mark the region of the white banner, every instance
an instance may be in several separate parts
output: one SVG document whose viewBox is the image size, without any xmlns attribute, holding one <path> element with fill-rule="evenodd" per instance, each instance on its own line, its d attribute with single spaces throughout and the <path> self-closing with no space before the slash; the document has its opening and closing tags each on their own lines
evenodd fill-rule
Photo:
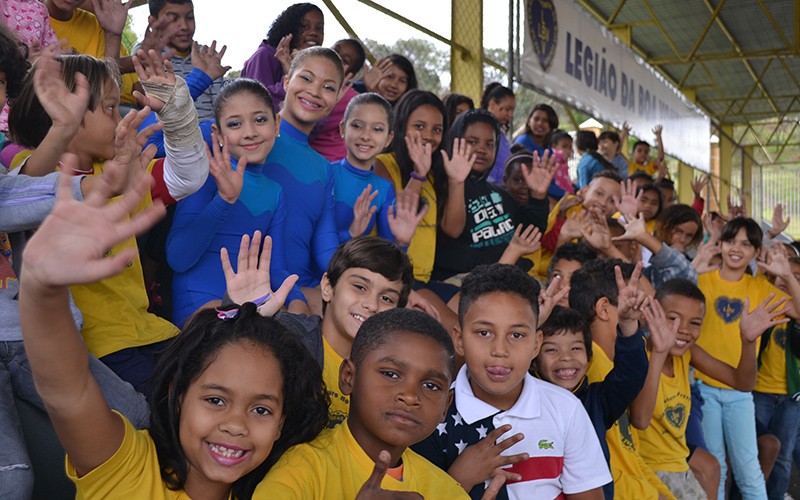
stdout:
<svg viewBox="0 0 800 500">
<path fill-rule="evenodd" d="M 666 151 L 686 163 L 708 172 L 710 159 L 710 120 L 703 112 L 651 67 L 578 6 L 569 0 L 527 0 L 523 58 L 521 62 L 522 81 L 551 96 L 604 121 L 619 127 L 626 121 L 631 125 L 634 134 L 653 144 L 652 128 L 658 124 L 664 125 L 663 140 Z"/>
</svg>

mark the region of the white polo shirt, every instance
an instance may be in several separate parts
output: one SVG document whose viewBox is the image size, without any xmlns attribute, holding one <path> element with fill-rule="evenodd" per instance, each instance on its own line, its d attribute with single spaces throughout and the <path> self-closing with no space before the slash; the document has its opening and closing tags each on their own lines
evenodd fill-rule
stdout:
<svg viewBox="0 0 800 500">
<path fill-rule="evenodd" d="M 460 370 L 455 383 L 455 405 L 458 415 L 467 428 L 473 428 L 480 421 L 492 416 L 492 428 L 478 428 L 478 436 L 506 424 L 511 425 L 511 430 L 499 438 L 498 442 L 520 432 L 524 434 L 524 439 L 505 451 L 503 455 L 526 453 L 530 456 L 526 461 L 515 464 L 507 469 L 522 476 L 522 481 L 505 483 L 510 499 L 550 499 L 563 498 L 563 494 L 574 494 L 600 487 L 612 481 L 611 476 L 596 434 L 589 417 L 579 399 L 569 392 L 552 384 L 537 379 L 528 374 L 523 381 L 523 388 L 519 398 L 512 408 L 503 412 L 476 397 L 469 383 L 466 364 Z"/>
</svg>

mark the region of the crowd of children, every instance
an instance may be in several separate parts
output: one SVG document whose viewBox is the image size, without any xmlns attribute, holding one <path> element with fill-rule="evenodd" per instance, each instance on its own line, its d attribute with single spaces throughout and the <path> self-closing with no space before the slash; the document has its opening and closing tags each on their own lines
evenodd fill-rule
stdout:
<svg viewBox="0 0 800 500">
<path fill-rule="evenodd" d="M 148 29 L 130 56 L 119 43 L 129 5 L 116 0 L 4 0 L 0 34 L 0 94 L 2 143 L 0 185 L 0 311 L 4 320 L 0 374 L 0 497 L 27 499 L 52 475 L 68 476 L 76 490 L 44 494 L 93 498 L 231 498 L 718 499 L 784 499 L 793 465 L 800 461 L 800 327 L 800 245 L 782 236 L 789 220 L 778 205 L 768 233 L 728 199 L 728 214 L 704 213 L 704 178 L 692 182 L 693 204 L 680 204 L 666 168 L 661 126 L 653 128 L 659 154 L 652 159 L 647 141 L 627 145 L 630 130 L 567 133 L 550 105 L 535 105 L 517 137 L 508 135 L 516 100 L 511 88 L 489 83 L 477 107 L 468 96 L 420 90 L 409 54 L 389 54 L 369 66 L 361 42 L 349 38 L 324 48 L 324 12 L 313 3 L 292 4 L 275 20 L 238 79 L 225 81 L 224 46 L 197 44 L 192 0 L 149 0 Z M 66 454 L 66 472 L 34 470 L 17 405 L 22 400 L 38 408 L 52 427 Z M 569 174 L 574 145 L 578 172 Z"/>
</svg>

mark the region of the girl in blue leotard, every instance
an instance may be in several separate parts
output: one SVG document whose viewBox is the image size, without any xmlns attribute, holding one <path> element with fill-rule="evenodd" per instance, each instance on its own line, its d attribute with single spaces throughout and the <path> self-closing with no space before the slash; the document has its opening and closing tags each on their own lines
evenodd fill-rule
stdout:
<svg viewBox="0 0 800 500">
<path fill-rule="evenodd" d="M 173 321 L 180 326 L 200 307 L 223 298 L 225 283 L 219 256 L 221 248 L 228 248 L 234 262 L 238 254 L 239 242 L 243 234 L 251 234 L 258 230 L 272 237 L 271 278 L 280 283 L 289 276 L 284 257 L 284 237 L 285 209 L 281 186 L 266 176 L 266 159 L 273 147 L 278 131 L 279 121 L 273 109 L 271 96 L 263 85 L 253 80 L 239 79 L 224 87 L 216 100 L 210 176 L 202 188 L 178 204 L 167 244 L 167 260 L 175 272 L 173 289 L 174 299 Z M 295 287 L 287 301 L 302 309 L 305 303 L 302 293 Z"/>
</svg>

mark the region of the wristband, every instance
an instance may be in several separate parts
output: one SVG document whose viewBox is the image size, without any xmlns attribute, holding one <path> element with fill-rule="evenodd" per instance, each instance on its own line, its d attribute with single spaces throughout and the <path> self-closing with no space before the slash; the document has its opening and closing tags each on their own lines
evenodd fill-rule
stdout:
<svg viewBox="0 0 800 500">
<path fill-rule="evenodd" d="M 423 183 L 427 181 L 427 178 L 418 174 L 414 171 L 412 171 L 410 175 L 410 177 Z"/>
</svg>

